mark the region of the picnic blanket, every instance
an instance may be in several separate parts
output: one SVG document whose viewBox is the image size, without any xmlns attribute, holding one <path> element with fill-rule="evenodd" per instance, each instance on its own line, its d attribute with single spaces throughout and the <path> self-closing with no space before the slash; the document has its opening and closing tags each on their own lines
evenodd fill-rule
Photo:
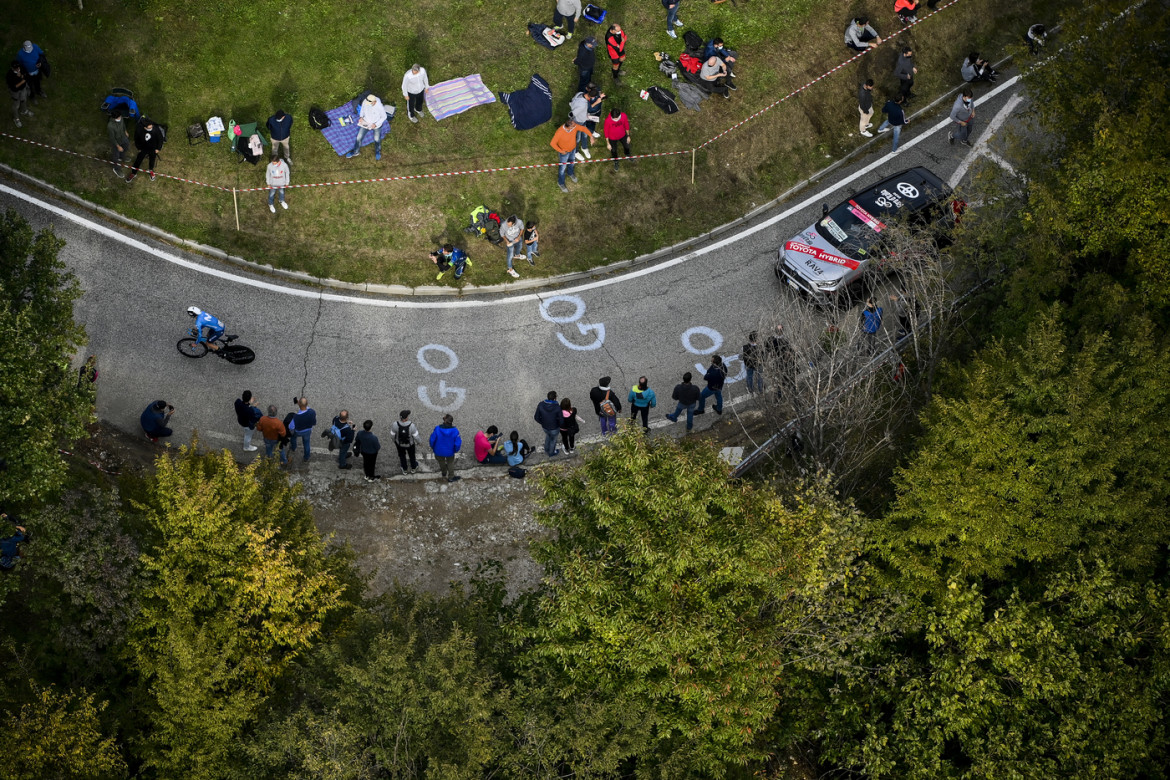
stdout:
<svg viewBox="0 0 1170 780">
<path fill-rule="evenodd" d="M 354 103 L 350 101 L 325 113 L 331 121 L 329 126 L 321 130 L 321 132 L 337 154 L 342 156 L 352 149 L 357 135 L 357 113 L 354 109 Z M 373 135 L 370 131 L 363 139 L 363 146 L 373 144 Z"/>
<path fill-rule="evenodd" d="M 550 120 L 552 116 L 552 95 L 547 81 L 538 74 L 534 74 L 526 88 L 508 93 L 500 92 L 500 99 L 508 108 L 513 126 L 518 130 L 532 129 Z"/>
<path fill-rule="evenodd" d="M 474 74 L 469 76 L 448 80 L 432 86 L 426 90 L 426 104 L 428 110 L 435 120 L 440 120 L 462 112 L 479 105 L 489 104 L 496 101 L 495 95 L 483 84 L 480 74 Z"/>
</svg>

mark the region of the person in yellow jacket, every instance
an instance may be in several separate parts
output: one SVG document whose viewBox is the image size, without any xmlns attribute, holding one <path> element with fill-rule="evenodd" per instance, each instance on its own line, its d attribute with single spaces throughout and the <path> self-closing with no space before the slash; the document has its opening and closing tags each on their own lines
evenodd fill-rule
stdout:
<svg viewBox="0 0 1170 780">
<path fill-rule="evenodd" d="M 591 145 L 592 141 L 591 135 L 586 127 L 576 122 L 570 117 L 557 129 L 550 143 L 553 149 L 557 151 L 559 156 L 558 177 L 558 185 L 562 192 L 567 193 L 568 189 L 565 182 L 566 176 L 575 183 L 579 182 L 575 174 L 575 158 L 578 136 L 578 132 L 583 134 L 587 142 Z"/>
</svg>

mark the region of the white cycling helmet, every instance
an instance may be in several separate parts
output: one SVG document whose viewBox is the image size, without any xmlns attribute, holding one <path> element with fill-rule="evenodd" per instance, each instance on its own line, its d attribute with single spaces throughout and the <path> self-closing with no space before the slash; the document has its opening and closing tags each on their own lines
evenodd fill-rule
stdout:
<svg viewBox="0 0 1170 780">
<path fill-rule="evenodd" d="M 192 317 L 197 317 L 203 313 L 197 306 L 191 306 L 187 309 L 187 313 Z"/>
</svg>

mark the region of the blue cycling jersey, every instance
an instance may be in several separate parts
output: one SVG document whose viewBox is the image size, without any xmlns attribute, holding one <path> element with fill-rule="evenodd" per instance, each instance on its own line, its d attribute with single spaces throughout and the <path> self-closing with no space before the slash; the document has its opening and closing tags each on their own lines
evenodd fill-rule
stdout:
<svg viewBox="0 0 1170 780">
<path fill-rule="evenodd" d="M 214 341 L 224 334 L 224 325 L 215 317 L 206 312 L 202 312 L 197 316 L 195 328 L 200 342 L 204 340 L 204 327 L 210 330 L 208 341 Z"/>
</svg>

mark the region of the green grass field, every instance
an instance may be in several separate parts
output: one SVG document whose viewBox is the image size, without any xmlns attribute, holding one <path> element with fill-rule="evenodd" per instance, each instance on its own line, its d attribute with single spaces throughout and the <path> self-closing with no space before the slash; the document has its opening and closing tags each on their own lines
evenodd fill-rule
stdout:
<svg viewBox="0 0 1170 780">
<path fill-rule="evenodd" d="M 527 22 L 551 23 L 553 0 L 418 0 L 414 3 L 323 0 L 210 3 L 205 0 L 83 0 L 13 0 L 3 20 L 3 43 L 13 55 L 27 37 L 46 49 L 55 70 L 23 131 L 3 119 L 9 133 L 104 158 L 108 154 L 101 100 L 116 85 L 133 89 L 144 112 L 171 127 L 158 171 L 231 188 L 263 187 L 264 167 L 236 163 L 226 144 L 187 146 L 184 127 L 213 115 L 261 123 L 278 107 L 293 114 L 293 184 L 556 162 L 548 142 L 576 84 L 575 49 L 583 34 L 599 38 L 596 82 L 631 116 L 633 153 L 689 149 L 848 58 L 841 34 L 850 16 L 866 12 L 881 34 L 900 28 L 890 0 L 860 3 L 843 0 L 739 0 L 738 5 L 683 0 L 679 18 L 706 38 L 719 35 L 740 53 L 738 92 L 668 116 L 637 97 L 641 88 L 667 83 L 651 53 L 662 49 L 677 57 L 683 43 L 665 35 L 665 14 L 658 0 L 611 0 L 606 9 L 629 34 L 625 83 L 614 87 L 601 43 L 605 29 L 582 20 L 574 39 L 553 52 L 537 46 L 527 35 Z M 960 57 L 973 48 L 997 58 L 1033 20 L 1054 23 L 1067 0 L 964 0 L 699 153 L 693 186 L 689 154 L 642 161 L 613 173 L 608 162 L 578 167 L 581 184 L 562 195 L 554 168 L 288 191 L 290 210 L 269 214 L 263 192 L 240 195 L 237 232 L 231 194 L 164 179 L 125 184 L 104 165 L 0 138 L 0 160 L 122 213 L 255 261 L 349 281 L 419 285 L 435 283 L 427 252 L 443 240 L 462 243 L 476 262 L 464 279 L 476 285 L 507 281 L 503 250 L 461 233 L 475 204 L 539 221 L 543 241 L 537 267 L 517 266 L 522 276 L 559 274 L 623 260 L 709 229 L 767 200 L 857 143 L 855 93 L 858 80 L 873 77 L 879 101 L 897 86 L 891 70 L 903 40 L 916 46 L 920 72 L 916 92 L 925 97 L 957 83 Z M 533 72 L 546 77 L 554 91 L 554 121 L 528 132 L 515 132 L 501 103 L 479 107 L 437 123 L 427 115 L 417 126 L 407 121 L 400 86 L 403 72 L 415 60 L 427 67 L 432 83 L 477 72 L 495 93 L 524 87 Z M 378 163 L 369 151 L 352 160 L 341 159 L 306 122 L 309 107 L 334 108 L 367 87 L 400 107 Z M 606 156 L 600 139 L 594 157 Z"/>
</svg>

